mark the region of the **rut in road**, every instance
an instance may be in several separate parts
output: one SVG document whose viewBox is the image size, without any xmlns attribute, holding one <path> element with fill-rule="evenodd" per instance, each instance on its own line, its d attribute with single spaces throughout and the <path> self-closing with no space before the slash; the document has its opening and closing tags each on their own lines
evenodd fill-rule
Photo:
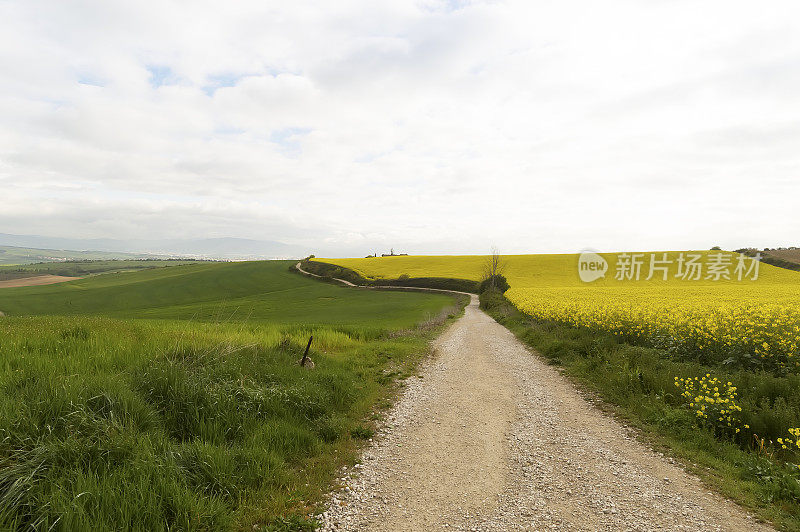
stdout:
<svg viewBox="0 0 800 532">
<path fill-rule="evenodd" d="M 525 348 L 510 332 L 478 309 L 475 295 L 463 316 L 435 342 L 435 356 L 422 369 L 421 378 L 408 378 L 404 394 L 389 416 L 384 431 L 363 454 L 362 463 L 342 479 L 345 487 L 332 496 L 330 507 L 321 517 L 324 530 L 416 531 L 442 530 L 771 530 L 733 503 L 711 492 L 670 460 L 638 443 L 626 428 L 590 405 L 560 373 Z"/>
</svg>

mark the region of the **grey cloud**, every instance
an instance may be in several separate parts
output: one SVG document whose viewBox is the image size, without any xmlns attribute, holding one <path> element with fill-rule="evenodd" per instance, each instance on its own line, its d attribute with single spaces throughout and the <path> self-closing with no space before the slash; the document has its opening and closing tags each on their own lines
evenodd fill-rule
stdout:
<svg viewBox="0 0 800 532">
<path fill-rule="evenodd" d="M 742 2 L 595 3 L 585 0 L 556 3 L 506 2 L 353 2 L 344 4 L 243 2 L 222 11 L 216 5 L 146 1 L 138 4 L 46 2 L 37 6 L 14 0 L 0 3 L 0 182 L 7 198 L 0 216 L 0 232 L 100 238 L 160 233 L 165 238 L 241 237 L 323 247 L 331 252 L 362 254 L 394 245 L 415 252 L 483 252 L 493 243 L 511 251 L 572 251 L 588 245 L 624 248 L 678 248 L 721 243 L 720 230 L 736 237 L 795 243 L 798 221 L 791 200 L 797 192 L 800 45 L 786 24 L 800 9 L 790 0 L 754 19 Z M 769 203 L 771 216 L 755 224 L 741 212 L 751 205 Z M 153 78 L 152 66 L 163 68 L 161 83 Z"/>
</svg>

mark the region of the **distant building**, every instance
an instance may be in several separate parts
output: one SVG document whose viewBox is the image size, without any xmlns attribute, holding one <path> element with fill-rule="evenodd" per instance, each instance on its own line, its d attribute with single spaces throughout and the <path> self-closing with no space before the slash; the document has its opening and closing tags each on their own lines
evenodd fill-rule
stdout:
<svg viewBox="0 0 800 532">
<path fill-rule="evenodd" d="M 385 254 L 385 253 L 381 255 L 382 257 L 399 256 L 405 256 L 409 255 L 407 253 L 403 253 L 395 254 L 393 248 L 390 250 L 390 254 Z"/>
</svg>

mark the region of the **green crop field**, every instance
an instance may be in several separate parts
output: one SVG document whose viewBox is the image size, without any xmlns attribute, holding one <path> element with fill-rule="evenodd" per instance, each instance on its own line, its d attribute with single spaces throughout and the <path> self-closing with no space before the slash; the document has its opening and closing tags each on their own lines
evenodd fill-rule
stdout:
<svg viewBox="0 0 800 532">
<path fill-rule="evenodd" d="M 427 343 L 447 314 L 456 310 L 452 296 L 351 289 L 315 281 L 289 271 L 290 261 L 206 263 L 95 276 L 59 285 L 0 289 L 0 361 L 0 528 L 16 530 L 170 530 L 308 529 L 313 525 L 308 516 L 342 464 L 352 459 L 359 440 L 370 436 L 372 423 L 393 391 L 396 378 L 409 374 L 427 350 Z M 296 364 L 311 333 L 313 370 Z"/>
<path fill-rule="evenodd" d="M 136 272 L 115 273 L 47 286 L 0 289 L 0 310 L 9 315 L 85 315 L 89 314 L 127 318 L 190 319 L 202 321 L 248 320 L 288 323 L 334 323 L 367 324 L 371 327 L 401 327 L 410 325 L 423 314 L 437 311 L 448 296 L 352 290 L 313 281 L 288 271 L 291 261 L 267 261 L 263 262 L 204 263 Z"/>
</svg>

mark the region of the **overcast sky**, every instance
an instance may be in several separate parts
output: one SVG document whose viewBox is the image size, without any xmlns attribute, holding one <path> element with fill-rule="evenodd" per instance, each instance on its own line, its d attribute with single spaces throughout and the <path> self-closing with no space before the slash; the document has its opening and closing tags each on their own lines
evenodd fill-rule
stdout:
<svg viewBox="0 0 800 532">
<path fill-rule="evenodd" d="M 275 240 L 355 254 L 394 247 L 397 251 L 484 253 L 494 244 L 503 252 L 572 252 L 588 247 L 604 250 L 800 245 L 800 1 L 704 1 L 700 0 L 404 1 L 269 2 L 0 0 L 0 232 L 68 237 L 157 238 L 238 237 Z"/>
</svg>

